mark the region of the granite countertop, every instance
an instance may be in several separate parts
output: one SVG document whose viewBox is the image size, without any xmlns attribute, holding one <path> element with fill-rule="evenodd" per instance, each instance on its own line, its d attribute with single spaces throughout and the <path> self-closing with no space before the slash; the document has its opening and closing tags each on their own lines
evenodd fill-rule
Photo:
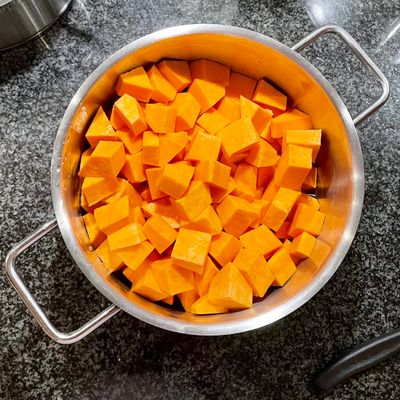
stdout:
<svg viewBox="0 0 400 400">
<path fill-rule="evenodd" d="M 400 10 L 398 1 L 344 0 L 333 2 L 319 0 L 258 2 L 254 0 L 116 1 L 75 0 L 68 12 L 39 39 L 0 55 L 0 260 L 2 264 L 9 249 L 33 230 L 54 217 L 50 193 L 50 160 L 56 131 L 68 103 L 87 75 L 109 55 L 134 39 L 164 27 L 189 23 L 217 23 L 241 26 L 266 34 L 290 46 L 316 27 L 326 23 L 337 23 L 347 29 L 372 57 L 388 78 L 391 85 L 391 97 L 383 108 L 358 127 L 365 162 L 366 194 L 363 212 L 357 235 L 342 265 L 326 286 L 303 307 L 271 327 L 233 336 L 217 337 L 191 337 L 160 330 L 121 312 L 78 344 L 67 346 L 57 345 L 45 335 L 11 287 L 4 275 L 0 274 L 0 399 L 316 399 L 398 399 L 400 395 L 400 354 L 324 395 L 315 393 L 310 385 L 313 375 L 324 365 L 355 345 L 400 326 L 400 276 L 399 272 L 400 234 L 399 108 L 400 90 Z M 74 264 L 58 232 L 54 232 L 26 253 L 18 262 L 19 271 L 56 326 L 63 330 L 71 330 L 90 318 L 107 305 L 108 301 L 93 288 Z M 377 87 L 348 50 L 335 37 L 327 37 L 304 53 L 336 87 L 353 115 L 377 94 Z"/>
</svg>

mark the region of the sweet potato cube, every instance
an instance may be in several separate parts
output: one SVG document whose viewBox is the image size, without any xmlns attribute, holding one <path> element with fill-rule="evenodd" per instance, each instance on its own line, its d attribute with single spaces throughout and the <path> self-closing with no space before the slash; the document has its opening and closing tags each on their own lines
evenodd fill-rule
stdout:
<svg viewBox="0 0 400 400">
<path fill-rule="evenodd" d="M 299 198 L 296 202 L 296 206 L 299 204 L 304 204 L 309 206 L 315 210 L 317 211 L 320 209 L 320 205 L 318 199 L 307 194 L 303 193 L 302 193 Z M 295 206 L 292 210 L 294 216 L 295 209 L 294 211 Z"/>
<path fill-rule="evenodd" d="M 283 248 L 288 252 L 294 264 L 297 265 L 301 260 L 301 259 L 297 257 L 293 254 L 290 253 L 290 251 L 292 243 L 289 239 L 286 238 L 283 244 Z"/>
<path fill-rule="evenodd" d="M 233 263 L 243 275 L 251 287 L 255 296 L 262 298 L 275 279 L 271 271 L 268 267 L 265 259 L 260 252 L 252 249 L 242 248 L 234 259 Z"/>
<path fill-rule="evenodd" d="M 275 235 L 280 239 L 286 239 L 288 238 L 288 234 L 291 222 L 287 220 L 283 222 L 283 223 L 279 229 L 279 230 L 275 232 Z"/>
<path fill-rule="evenodd" d="M 317 168 L 313 167 L 312 167 L 305 179 L 302 186 L 302 190 L 312 190 L 312 189 L 316 188 L 317 184 Z"/>
<path fill-rule="evenodd" d="M 200 79 L 211 82 L 214 82 L 224 86 L 225 87 L 229 85 L 230 75 L 230 70 L 227 66 L 211 60 L 207 59 L 198 59 L 200 60 L 192 61 L 189 65 L 192 79 Z"/>
<path fill-rule="evenodd" d="M 224 313 L 228 312 L 228 309 L 224 307 L 212 304 L 208 299 L 208 295 L 204 295 L 198 299 L 192 306 L 190 312 L 194 314 L 200 315 L 215 314 Z"/>
<path fill-rule="evenodd" d="M 113 105 L 109 121 L 114 129 L 117 130 L 123 129 L 125 126 L 125 124 L 123 120 L 116 109 Z"/>
<path fill-rule="evenodd" d="M 114 193 L 118 190 L 119 184 L 118 179 L 114 177 L 107 178 L 95 177 L 88 177 L 83 180 L 82 186 L 82 192 L 87 202 L 89 207 L 95 204 L 109 196 Z"/>
<path fill-rule="evenodd" d="M 188 291 L 194 289 L 194 280 L 193 273 L 189 270 L 175 266 L 170 258 L 166 258 L 152 262 L 151 267 L 154 273 L 154 275 L 161 289 L 166 293 L 171 296 L 177 294 Z"/>
<path fill-rule="evenodd" d="M 235 180 L 236 184 L 236 186 L 232 193 L 232 195 L 242 198 L 250 202 L 254 200 L 256 192 L 256 189 L 245 183 L 244 182 Z"/>
<path fill-rule="evenodd" d="M 188 90 L 189 93 L 193 95 L 200 105 L 200 114 L 206 111 L 210 108 L 214 106 L 225 94 L 225 86 L 206 80 L 198 79 L 194 79 Z"/>
<path fill-rule="evenodd" d="M 188 189 L 184 195 L 180 199 L 172 200 L 178 215 L 184 220 L 191 221 L 197 218 L 211 203 L 211 198 L 210 194 L 209 189 L 205 183 L 201 181 L 192 181 L 190 184 Z"/>
<path fill-rule="evenodd" d="M 175 199 L 180 198 L 187 189 L 193 176 L 195 169 L 194 167 L 186 165 L 182 163 L 174 163 L 165 165 L 158 184 L 160 190 Z"/>
<path fill-rule="evenodd" d="M 235 181 L 239 181 L 244 183 L 248 185 L 253 189 L 255 190 L 257 186 L 257 167 L 254 166 L 243 162 L 238 166 L 236 172 L 235 170 L 234 177 Z"/>
<path fill-rule="evenodd" d="M 315 245 L 310 256 L 309 257 L 306 261 L 307 262 L 308 261 L 312 263 L 316 269 L 319 269 L 325 262 L 330 254 L 332 250 L 331 246 L 323 241 L 317 237 Z"/>
<path fill-rule="evenodd" d="M 263 79 L 260 79 L 258 82 L 254 92 L 252 100 L 257 103 L 262 105 L 271 106 L 277 109 L 282 110 L 286 110 L 287 102 L 287 97 L 268 83 Z"/>
<path fill-rule="evenodd" d="M 238 253 L 242 245 L 240 241 L 230 233 L 222 232 L 221 233 L 213 237 L 210 245 L 209 254 L 222 266 L 233 260 Z"/>
<path fill-rule="evenodd" d="M 276 195 L 277 191 L 278 193 L 279 187 L 275 184 L 276 183 L 272 180 L 267 187 L 262 197 L 262 200 L 265 200 L 269 202 L 273 202 L 272 201 Z"/>
<path fill-rule="evenodd" d="M 101 244 L 95 251 L 95 252 L 99 258 L 100 258 L 107 270 L 111 273 L 123 268 L 124 264 L 120 257 L 118 257 L 115 253 L 111 251 L 109 247 L 108 241 L 106 238 Z"/>
<path fill-rule="evenodd" d="M 116 177 L 125 163 L 126 158 L 123 144 L 121 142 L 105 141 L 100 141 L 92 153 L 79 172 L 80 177 Z"/>
<path fill-rule="evenodd" d="M 270 137 L 270 130 L 273 113 L 268 109 L 264 109 L 257 104 L 241 96 L 240 100 L 241 118 L 250 118 L 257 132 L 262 138 L 266 139 Z"/>
<path fill-rule="evenodd" d="M 285 248 L 281 248 L 268 260 L 267 265 L 274 275 L 275 279 L 273 283 L 274 286 L 283 286 L 290 278 L 296 271 L 296 266 L 290 256 L 288 252 Z"/>
<path fill-rule="evenodd" d="M 162 302 L 169 305 L 173 305 L 174 303 L 175 297 L 173 296 L 169 296 L 163 299 L 161 299 L 161 303 Z"/>
<path fill-rule="evenodd" d="M 83 166 L 88 160 L 89 159 L 91 154 L 92 154 L 92 149 L 90 148 L 83 152 L 81 156 L 80 165 L 79 169 L 81 170 Z"/>
<path fill-rule="evenodd" d="M 146 240 L 146 237 L 143 232 L 141 224 L 133 222 L 117 230 L 108 235 L 108 243 L 111 251 L 115 251 L 119 249 L 128 247 L 133 246 L 142 242 Z"/>
<path fill-rule="evenodd" d="M 308 257 L 311 255 L 316 243 L 316 238 L 308 233 L 303 231 L 302 233 L 295 237 L 292 242 L 289 251 L 290 254 L 301 259 Z"/>
<path fill-rule="evenodd" d="M 298 204 L 296 211 L 294 215 L 292 223 L 289 229 L 289 236 L 293 237 L 297 236 L 303 232 L 307 232 L 314 236 L 318 236 L 322 229 L 325 217 L 325 213 L 316 210 L 311 207 L 304 204 Z"/>
<path fill-rule="evenodd" d="M 151 131 L 144 131 L 143 134 L 143 163 L 149 165 L 157 166 L 158 165 L 160 146 L 160 142 L 158 134 Z"/>
<path fill-rule="evenodd" d="M 134 283 L 132 287 L 132 291 L 152 301 L 158 301 L 164 299 L 167 295 L 160 287 L 155 277 L 154 269 L 148 267 L 143 273 L 139 275 L 138 279 Z"/>
<path fill-rule="evenodd" d="M 116 135 L 120 141 L 124 144 L 125 149 L 128 153 L 132 155 L 137 153 L 142 150 L 143 146 L 143 140 L 141 135 L 136 136 L 131 132 L 129 128 L 125 127 L 116 131 Z"/>
<path fill-rule="evenodd" d="M 255 199 L 250 203 L 253 208 L 257 214 L 258 216 L 253 222 L 250 226 L 250 227 L 255 229 L 256 228 L 260 226 L 264 218 L 265 213 L 267 210 L 270 204 L 268 201 L 260 199 Z"/>
<path fill-rule="evenodd" d="M 217 110 L 213 106 L 205 112 L 197 119 L 197 124 L 201 126 L 207 133 L 215 134 L 231 122 L 222 114 Z"/>
<path fill-rule="evenodd" d="M 289 130 L 284 131 L 283 137 L 282 148 L 284 148 L 289 144 L 294 144 L 306 147 L 312 148 L 312 161 L 315 162 L 317 156 L 321 145 L 321 138 L 322 134 L 321 129 L 311 130 L 313 129 L 301 130 Z"/>
<path fill-rule="evenodd" d="M 193 304 L 194 303 L 199 299 L 199 295 L 198 295 L 196 290 L 194 289 L 184 292 L 178 294 L 178 297 L 183 307 L 186 312 L 191 312 L 191 308 Z"/>
<path fill-rule="evenodd" d="M 194 272 L 202 274 L 206 260 L 211 240 L 211 234 L 189 229 L 181 228 L 178 233 L 172 252 L 171 257 L 174 265 L 187 269 Z"/>
<path fill-rule="evenodd" d="M 103 140 L 114 141 L 118 140 L 115 134 L 115 132 L 102 107 L 99 108 L 85 135 L 87 140 L 92 148 L 96 147 L 99 141 Z"/>
<path fill-rule="evenodd" d="M 283 113 L 273 119 L 271 123 L 271 134 L 272 138 L 283 138 L 285 131 L 294 129 L 299 130 L 299 129 L 308 130 L 312 128 L 311 118 L 306 114 L 297 109 L 294 108 Z"/>
<path fill-rule="evenodd" d="M 133 97 L 138 101 L 147 102 L 149 101 L 153 92 L 153 88 L 146 72 L 142 66 L 140 66 L 120 75 L 116 87 L 116 91 L 119 96 L 122 96 L 123 94 L 127 94 Z"/>
<path fill-rule="evenodd" d="M 161 73 L 178 92 L 182 91 L 189 86 L 192 80 L 191 75 L 190 69 L 187 61 L 181 60 L 164 60 L 158 64 L 158 68 Z"/>
<path fill-rule="evenodd" d="M 249 150 L 249 154 L 245 159 L 246 162 L 258 168 L 271 167 L 275 166 L 278 161 L 279 157 L 276 150 L 266 141 L 260 138 L 258 142 L 254 147 Z"/>
<path fill-rule="evenodd" d="M 134 183 L 138 183 L 146 181 L 146 176 L 143 161 L 143 150 L 137 153 L 132 155 L 126 155 L 126 161 L 121 171 L 121 175 L 126 178 L 129 182 Z"/>
<path fill-rule="evenodd" d="M 166 103 L 173 100 L 175 97 L 177 92 L 175 88 L 171 84 L 160 72 L 156 65 L 153 65 L 147 73 L 148 77 L 153 88 L 153 91 L 150 98 L 157 102 Z"/>
<path fill-rule="evenodd" d="M 177 111 L 174 107 L 168 105 L 156 103 L 146 103 L 145 118 L 147 123 L 150 127 L 155 133 L 165 133 L 174 132 L 175 130 L 176 115 Z"/>
<path fill-rule="evenodd" d="M 90 213 L 89 213 L 85 215 L 84 214 L 83 219 L 90 243 L 97 248 L 106 238 L 106 235 L 98 228 L 94 215 Z"/>
<path fill-rule="evenodd" d="M 178 131 L 190 129 L 194 127 L 198 116 L 200 112 L 200 104 L 192 94 L 188 92 L 183 93 L 178 93 L 173 102 L 169 105 L 176 109 L 176 113 L 175 130 Z"/>
<path fill-rule="evenodd" d="M 116 111 L 121 118 L 134 135 L 138 135 L 142 132 L 147 129 L 147 126 L 143 110 L 137 100 L 133 97 L 127 94 L 125 94 L 117 100 L 114 104 Z"/>
<path fill-rule="evenodd" d="M 160 190 L 160 180 L 163 173 L 163 168 L 157 168 L 159 167 L 155 168 L 147 168 L 146 170 L 147 182 L 149 187 L 151 198 L 153 201 L 161 198 L 166 196 L 166 194 Z"/>
<path fill-rule="evenodd" d="M 301 192 L 286 188 L 280 187 L 277 192 L 264 216 L 263 223 L 275 232 L 279 230 L 285 220 L 288 216 L 290 211 L 300 196 Z"/>
<path fill-rule="evenodd" d="M 217 204 L 222 202 L 227 196 L 233 192 L 236 187 L 236 183 L 234 179 L 230 176 L 228 179 L 228 185 L 227 189 L 224 189 L 216 187 L 212 187 L 210 188 L 210 192 L 212 199 L 212 203 L 213 203 Z"/>
<path fill-rule="evenodd" d="M 234 97 L 226 95 L 216 104 L 215 109 L 221 114 L 230 122 L 236 121 L 236 120 L 240 119 L 241 115 L 240 110 L 240 104 L 238 100 Z"/>
<path fill-rule="evenodd" d="M 147 240 L 133 246 L 119 249 L 114 253 L 121 258 L 125 265 L 127 265 L 131 270 L 135 271 L 146 259 L 152 252 L 154 248 Z"/>
<path fill-rule="evenodd" d="M 142 204 L 142 209 L 146 216 L 149 217 L 158 214 L 174 229 L 179 229 L 180 226 L 178 214 L 174 206 L 170 202 L 169 198 L 164 198 L 151 202 Z"/>
<path fill-rule="evenodd" d="M 238 120 L 231 123 L 227 126 L 219 131 L 218 135 L 222 140 L 222 150 L 226 158 L 230 158 L 231 157 L 249 150 L 258 143 L 259 137 L 254 127 L 254 126 L 249 118 L 242 118 Z"/>
<path fill-rule="evenodd" d="M 265 188 L 271 181 L 273 177 L 274 173 L 274 167 L 259 167 L 257 171 L 257 188 L 261 188 L 263 187 Z"/>
<path fill-rule="evenodd" d="M 225 231 L 234 235 L 239 236 L 244 233 L 253 221 L 257 218 L 257 214 L 251 206 L 249 202 L 241 198 L 229 195 L 217 206 L 216 210 L 220 218 Z"/>
<path fill-rule="evenodd" d="M 160 215 L 156 214 L 148 219 L 143 226 L 143 232 L 152 245 L 153 245 L 159 254 L 163 252 L 176 240 L 177 233 Z"/>
<path fill-rule="evenodd" d="M 257 251 L 261 253 L 264 257 L 268 257 L 275 251 L 281 247 L 282 245 L 281 241 L 277 238 L 275 234 L 268 229 L 265 225 L 260 225 L 260 226 L 241 235 L 240 240 L 243 246 L 249 249 Z"/>
<path fill-rule="evenodd" d="M 222 141 L 220 137 L 204 132 L 198 132 L 191 140 L 185 158 L 187 160 L 200 161 L 205 159 L 210 160 L 217 160 L 221 147 Z"/>
<path fill-rule="evenodd" d="M 209 256 L 208 256 L 205 264 L 203 273 L 199 274 L 195 273 L 194 276 L 195 289 L 199 296 L 203 296 L 208 292 L 210 283 L 213 277 L 218 273 L 218 269 Z"/>
<path fill-rule="evenodd" d="M 194 180 L 200 180 L 206 183 L 210 184 L 210 186 L 216 187 L 224 190 L 228 189 L 229 184 L 230 172 L 230 167 L 226 166 L 226 165 L 215 160 L 202 160 L 197 163 L 196 169 L 194 175 Z"/>
<path fill-rule="evenodd" d="M 210 233 L 211 235 L 215 235 L 221 232 L 222 228 L 221 220 L 220 220 L 213 207 L 210 205 L 196 218 L 191 221 L 182 221 L 180 225 L 184 228 L 198 230 L 198 231 Z"/>
<path fill-rule="evenodd" d="M 245 75 L 232 71 L 230 77 L 229 84 L 226 89 L 226 93 L 228 96 L 232 96 L 238 99 L 242 96 L 248 99 L 251 99 L 253 95 L 257 82 L 256 80 Z"/>
<path fill-rule="evenodd" d="M 182 151 L 186 147 L 188 140 L 188 136 L 186 132 L 180 131 L 178 132 L 173 132 L 164 134 L 159 136 L 160 144 L 160 149 L 158 163 L 159 166 L 162 167 L 164 166 Z"/>
<path fill-rule="evenodd" d="M 274 180 L 277 185 L 294 190 L 300 191 L 302 185 L 305 179 L 312 167 L 312 150 L 309 148 L 290 144 L 284 149 L 283 153 L 278 162 L 275 171 Z"/>
<path fill-rule="evenodd" d="M 98 226 L 101 231 L 108 235 L 117 230 L 130 223 L 132 215 L 131 210 L 130 202 L 128 196 L 125 196 L 120 199 L 112 203 L 99 207 L 94 210 L 94 215 Z"/>
<path fill-rule="evenodd" d="M 244 277 L 235 265 L 231 263 L 228 263 L 214 276 L 210 283 L 208 295 L 208 300 L 213 304 L 233 310 L 238 310 L 252 307 L 252 289 Z"/>
</svg>

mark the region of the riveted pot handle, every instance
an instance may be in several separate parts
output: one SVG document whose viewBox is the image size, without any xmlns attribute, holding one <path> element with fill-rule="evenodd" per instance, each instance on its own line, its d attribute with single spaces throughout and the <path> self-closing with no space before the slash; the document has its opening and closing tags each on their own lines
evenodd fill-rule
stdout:
<svg viewBox="0 0 400 400">
<path fill-rule="evenodd" d="M 377 66 L 348 32 L 342 28 L 336 25 L 325 25 L 320 28 L 312 32 L 291 48 L 298 52 L 313 43 L 320 37 L 328 33 L 333 33 L 338 35 L 350 48 L 362 63 L 370 72 L 378 83 L 380 84 L 382 91 L 381 95 L 370 105 L 353 119 L 354 124 L 358 124 L 368 117 L 385 103 L 388 97 L 390 89 L 389 84 L 386 78 Z"/>
<path fill-rule="evenodd" d="M 48 318 L 42 309 L 36 301 L 17 273 L 15 267 L 15 262 L 17 257 L 34 243 L 51 231 L 57 226 L 57 221 L 54 219 L 41 227 L 23 240 L 11 249 L 6 258 L 5 264 L 5 268 L 7 276 L 19 295 L 42 328 L 47 335 L 55 341 L 61 344 L 72 344 L 82 339 L 121 310 L 115 305 L 110 305 L 96 316 L 74 331 L 66 333 L 59 331 Z"/>
</svg>

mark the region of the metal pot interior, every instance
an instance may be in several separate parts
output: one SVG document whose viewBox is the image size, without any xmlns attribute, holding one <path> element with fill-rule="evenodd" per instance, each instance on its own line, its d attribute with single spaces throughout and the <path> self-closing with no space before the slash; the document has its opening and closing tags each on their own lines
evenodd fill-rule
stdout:
<svg viewBox="0 0 400 400">
<path fill-rule="evenodd" d="M 363 197 L 363 182 L 364 178 L 362 156 L 356 132 L 348 111 L 336 93 L 319 72 L 300 56 L 289 48 L 265 36 L 239 28 L 214 25 L 194 25 L 172 28 L 149 35 L 132 43 L 110 57 L 89 77 L 76 94 L 66 112 L 55 141 L 52 169 L 52 186 L 54 207 L 59 225 L 65 241 L 77 264 L 94 285 L 111 301 L 132 315 L 152 324 L 169 330 L 191 334 L 216 335 L 246 331 L 269 324 L 285 316 L 299 307 L 314 295 L 328 280 L 339 266 L 351 243 L 359 221 Z M 79 181 L 77 174 L 80 156 L 84 143 L 85 129 L 99 105 L 107 108 L 114 96 L 113 89 L 119 74 L 137 66 L 157 62 L 165 57 L 190 60 L 204 57 L 229 65 L 231 69 L 258 79 L 265 77 L 281 88 L 289 97 L 290 104 L 311 115 L 314 127 L 323 129 L 323 145 L 317 160 L 319 171 L 318 195 L 321 203 L 321 210 L 328 214 L 320 238 L 332 248 L 331 253 L 321 267 L 306 261 L 300 264 L 295 275 L 284 287 L 277 290 L 249 310 L 214 316 L 195 316 L 152 303 L 134 294 L 107 273 L 101 262 L 90 249 L 79 209 Z"/>
</svg>

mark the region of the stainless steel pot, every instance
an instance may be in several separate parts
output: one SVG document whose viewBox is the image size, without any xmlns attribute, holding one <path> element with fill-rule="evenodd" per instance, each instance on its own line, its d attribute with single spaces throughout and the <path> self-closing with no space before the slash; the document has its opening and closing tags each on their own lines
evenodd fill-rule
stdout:
<svg viewBox="0 0 400 400">
<path fill-rule="evenodd" d="M 165 29 L 138 39 L 112 55 L 91 74 L 76 93 L 65 113 L 55 141 L 51 171 L 52 194 L 56 220 L 49 222 L 10 251 L 6 261 L 6 270 L 9 278 L 17 291 L 46 333 L 59 343 L 72 343 L 78 341 L 121 309 L 144 321 L 167 330 L 194 335 L 223 335 L 247 331 L 271 324 L 299 308 L 322 288 L 337 269 L 347 252 L 355 234 L 360 218 L 364 192 L 364 172 L 362 154 L 355 126 L 383 104 L 389 95 L 388 82 L 376 66 L 349 34 L 338 26 L 325 26 L 315 31 L 291 48 L 261 34 L 235 27 L 218 25 L 189 25 Z M 118 74 L 137 66 L 172 57 L 184 59 L 209 58 L 227 65 L 233 69 L 258 79 L 265 76 L 274 82 L 288 94 L 292 103 L 309 114 L 315 126 L 323 129 L 324 137 L 322 152 L 319 157 L 320 180 L 319 193 L 321 209 L 328 214 L 320 238 L 332 248 L 325 262 L 318 268 L 307 262 L 300 264 L 296 273 L 287 284 L 250 309 L 234 313 L 208 316 L 198 316 L 165 308 L 134 295 L 128 298 L 128 289 L 108 275 L 102 263 L 90 249 L 79 209 L 79 183 L 77 172 L 86 127 L 96 109 L 110 100 Z M 58 225 L 72 257 L 84 274 L 113 304 L 76 331 L 69 333 L 60 333 L 48 319 L 15 271 L 15 258 L 34 242 Z M 337 93 L 316 68 L 296 52 L 326 33 L 335 33 L 350 47 L 382 87 L 382 95 L 353 120 Z"/>
<path fill-rule="evenodd" d="M 65 11 L 72 0 L 0 0 L 0 51 L 9 49 L 37 36 L 45 30 Z"/>
</svg>

